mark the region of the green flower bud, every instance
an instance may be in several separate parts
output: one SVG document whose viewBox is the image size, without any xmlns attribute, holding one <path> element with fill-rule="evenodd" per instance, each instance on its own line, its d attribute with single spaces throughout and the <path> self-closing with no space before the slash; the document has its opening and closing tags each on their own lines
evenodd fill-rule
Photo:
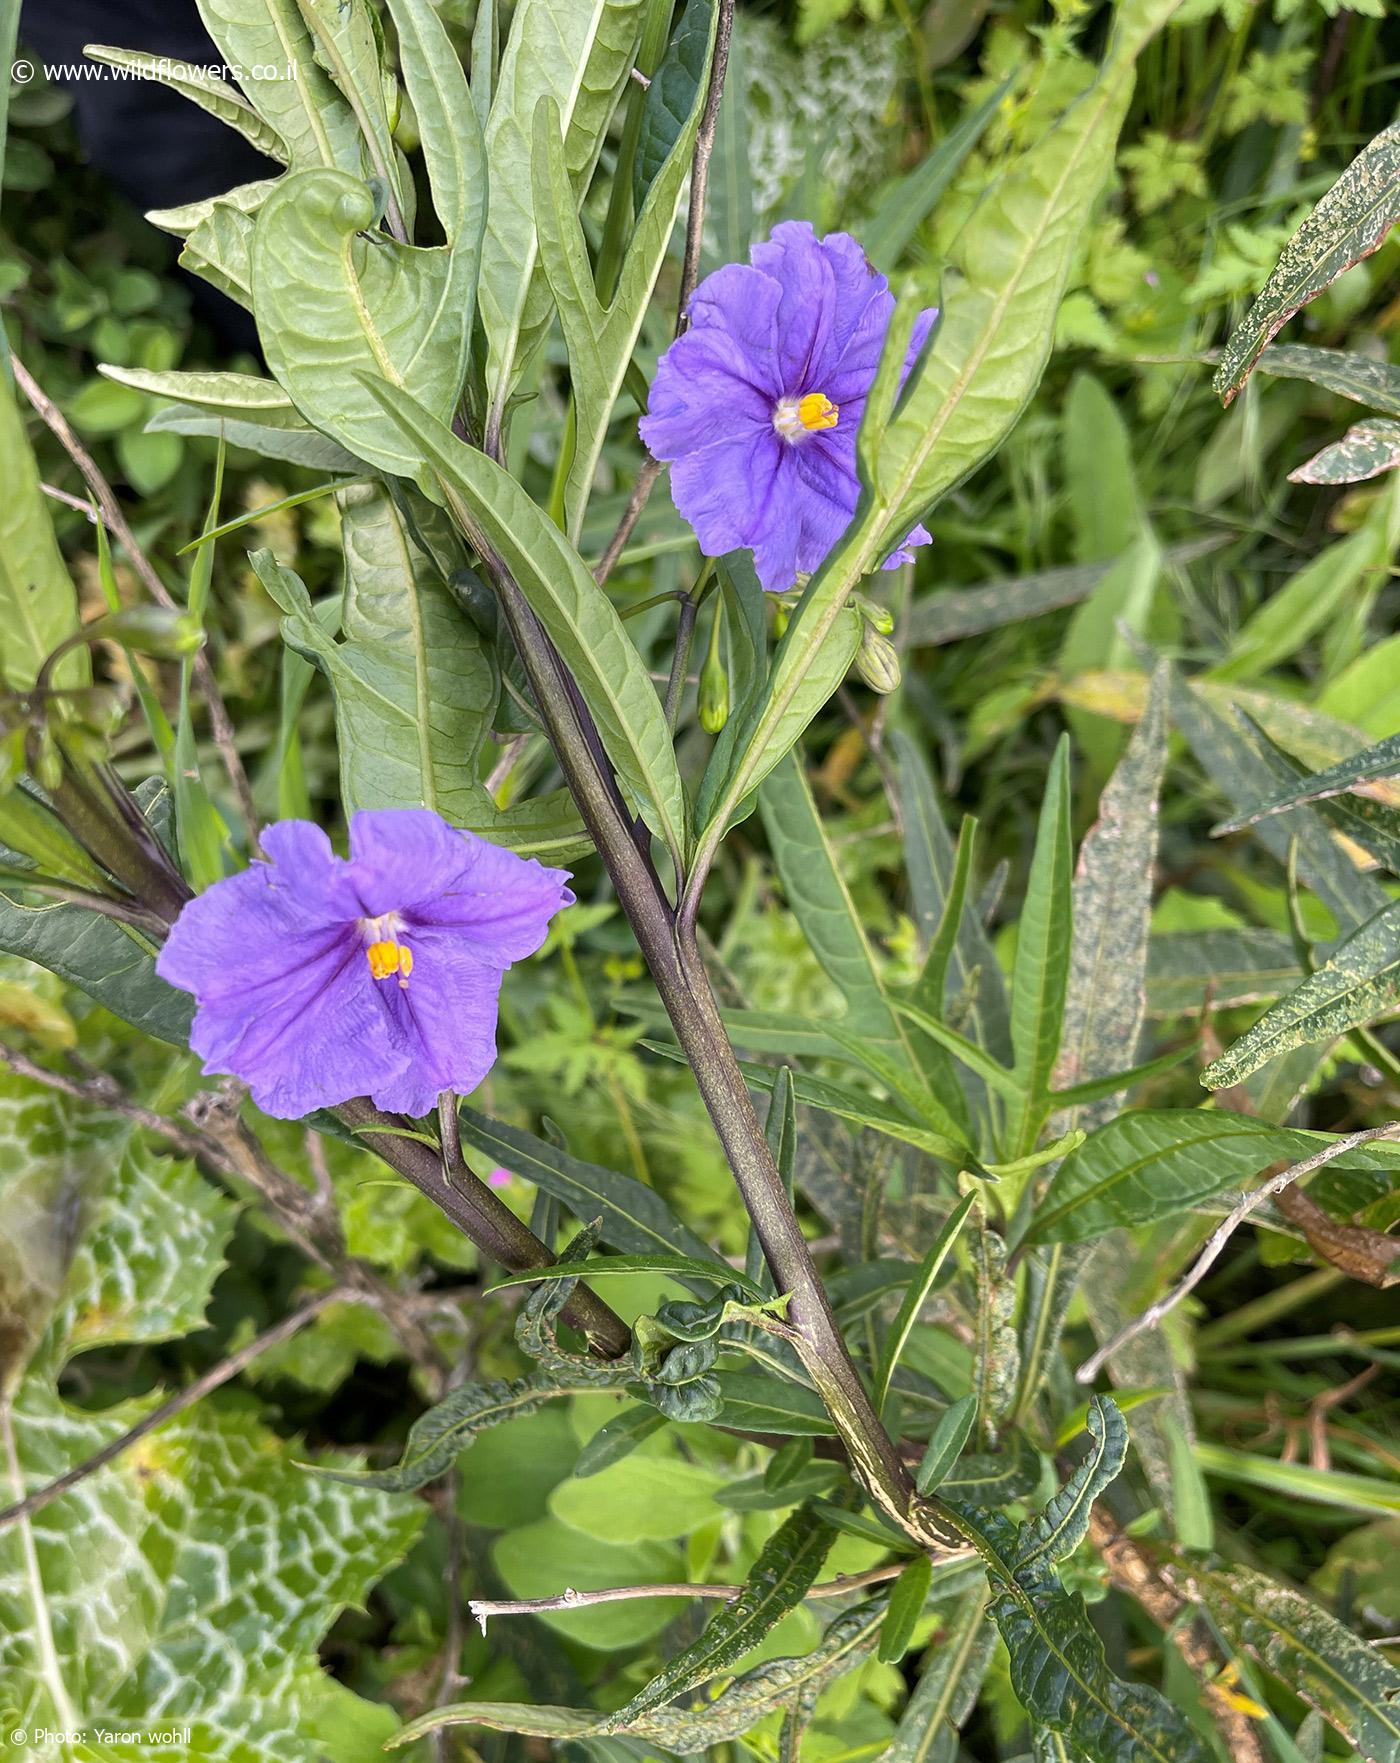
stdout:
<svg viewBox="0 0 1400 1763">
<path fill-rule="evenodd" d="M 89 639 L 106 638 L 119 642 L 129 649 L 159 660 L 178 660 L 193 654 L 204 644 L 204 633 L 197 619 L 187 612 L 149 604 L 127 608 L 99 619 L 89 626 L 86 633 Z"/>
<path fill-rule="evenodd" d="M 869 624 L 864 624 L 861 643 L 854 666 L 862 679 L 875 693 L 886 694 L 894 691 L 901 682 L 901 666 L 898 652 L 888 638 Z"/>
<path fill-rule="evenodd" d="M 730 711 L 730 696 L 728 675 L 722 658 L 712 651 L 706 658 L 699 678 L 699 716 L 703 728 L 711 735 L 718 735 L 726 725 Z"/>
</svg>

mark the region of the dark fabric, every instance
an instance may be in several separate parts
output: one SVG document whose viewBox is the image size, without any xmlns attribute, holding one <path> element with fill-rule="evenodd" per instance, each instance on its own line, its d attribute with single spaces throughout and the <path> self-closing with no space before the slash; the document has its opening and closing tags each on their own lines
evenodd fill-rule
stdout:
<svg viewBox="0 0 1400 1763">
<path fill-rule="evenodd" d="M 105 43 L 209 67 L 222 59 L 203 26 L 194 0 L 23 0 L 20 32 L 25 48 L 74 99 L 76 131 L 86 157 L 138 210 L 175 207 L 274 173 L 277 168 L 223 124 L 160 82 L 113 78 L 85 79 L 63 72 L 81 65 L 86 43 Z M 230 348 L 255 348 L 255 332 L 246 312 L 192 277 L 197 306 Z"/>
</svg>

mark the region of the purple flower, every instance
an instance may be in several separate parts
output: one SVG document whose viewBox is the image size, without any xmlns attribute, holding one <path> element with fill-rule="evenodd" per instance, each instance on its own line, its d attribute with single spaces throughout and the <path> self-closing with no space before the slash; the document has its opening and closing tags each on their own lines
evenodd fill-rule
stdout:
<svg viewBox="0 0 1400 1763">
<path fill-rule="evenodd" d="M 859 496 L 855 449 L 856 436 L 895 304 L 884 277 L 873 271 L 853 237 L 837 232 L 818 240 L 808 223 L 786 222 L 752 252 L 752 266 L 727 265 L 702 281 L 689 305 L 690 328 L 661 356 L 640 434 L 655 458 L 671 462 L 672 499 L 709 556 L 751 548 L 760 584 L 770 592 L 790 589 L 799 573 L 815 572 L 849 524 Z M 930 307 L 917 320 L 903 372 L 908 373 L 938 314 Z M 886 569 L 908 560 L 908 548 L 929 542 L 930 534 L 919 525 L 885 563 Z"/>
<path fill-rule="evenodd" d="M 385 1110 L 417 1116 L 430 1112 L 442 1090 L 474 1090 L 494 1063 L 499 985 L 506 968 L 541 947 L 551 915 L 572 900 L 566 871 L 549 869 L 452 827 L 427 809 L 356 812 L 350 824 L 350 860 L 335 857 L 325 833 L 308 821 L 282 821 L 262 834 L 269 859 L 211 887 L 183 909 L 156 963 L 160 976 L 198 999 L 190 1043 L 209 1071 L 234 1075 L 247 1082 L 260 1109 L 290 1119 L 365 1094 Z"/>
</svg>

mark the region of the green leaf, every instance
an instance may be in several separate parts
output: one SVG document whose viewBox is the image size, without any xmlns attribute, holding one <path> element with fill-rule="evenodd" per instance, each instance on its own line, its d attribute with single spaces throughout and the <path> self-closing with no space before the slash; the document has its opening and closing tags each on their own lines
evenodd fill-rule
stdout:
<svg viewBox="0 0 1400 1763">
<path fill-rule="evenodd" d="M 423 466 L 424 453 L 412 445 L 410 430 L 384 424 L 382 406 L 363 378 L 373 374 L 405 392 L 435 416 L 452 417 L 466 372 L 483 209 L 480 181 L 473 185 L 477 201 L 454 242 L 431 250 L 402 245 L 373 229 L 374 201 L 367 186 L 344 172 L 326 169 L 294 173 L 280 181 L 257 215 L 252 243 L 252 290 L 260 337 L 271 369 L 306 418 L 355 454 L 393 474 L 414 478 Z M 473 142 L 474 113 L 467 105 L 462 126 L 464 139 Z"/>
<path fill-rule="evenodd" d="M 1070 785 L 1068 740 L 1062 737 L 1047 779 L 1025 899 L 1019 923 L 1012 982 L 1011 1029 L 1015 1059 L 1014 1074 L 1023 1099 L 1008 1128 L 1007 1141 L 1011 1157 L 1025 1156 L 1033 1148 L 1044 1114 L 1059 1051 L 1069 979 L 1072 941 L 1072 882 L 1074 858 L 1070 827 Z"/>
<path fill-rule="evenodd" d="M 986 1567 L 992 1590 L 991 1611 L 1009 1654 L 1012 1690 L 1033 1721 L 1100 1763 L 1206 1763 L 1211 1754 L 1178 1709 L 1155 1689 L 1120 1679 L 1108 1669 L 1102 1641 L 1090 1622 L 1081 1597 L 1066 1593 L 1044 1555 L 1033 1555 L 1018 1569 L 1015 1559 L 1033 1525 L 1017 1528 L 999 1514 L 971 1511 L 959 1508 L 958 1521 L 973 1540 Z"/>
<path fill-rule="evenodd" d="M 1103 1125 L 1063 1161 L 1026 1236 L 1026 1242 L 1080 1242 L 1120 1225 L 1136 1225 L 1175 1215 L 1238 1185 L 1278 1159 L 1301 1160 L 1331 1141 L 1336 1136 L 1274 1126 L 1252 1117 L 1203 1108 L 1189 1111 L 1144 1111 L 1125 1114 Z M 1382 1143 L 1358 1148 L 1338 1161 L 1343 1168 L 1392 1169 L 1400 1166 L 1400 1149 Z"/>
<path fill-rule="evenodd" d="M 20 412 L 15 384 L 7 369 L 0 373 L 0 476 L 6 487 L 0 502 L 0 679 L 15 690 L 32 685 L 47 655 L 78 628 L 79 618 L 76 592 L 58 547 Z M 90 676 L 85 650 L 77 647 L 58 664 L 52 679 L 59 686 L 81 686 Z"/>
<path fill-rule="evenodd" d="M 1091 1505 L 1121 1472 L 1128 1448 L 1128 1428 L 1113 1400 L 1097 1394 L 1091 1398 L 1086 1422 L 1092 1444 L 1084 1459 L 1038 1517 L 1025 1522 L 1018 1531 L 1015 1565 L 1018 1574 L 1037 1564 L 1059 1562 L 1074 1552 L 1087 1536 Z"/>
<path fill-rule="evenodd" d="M 104 65 L 122 69 L 126 74 L 154 81 L 167 88 L 178 92 L 237 132 L 260 154 L 285 164 L 289 162 L 289 151 L 277 129 L 244 99 L 227 79 L 210 74 L 200 67 L 166 57 L 99 44 L 85 44 L 83 52 L 88 59 Z"/>
<path fill-rule="evenodd" d="M 739 1285 L 756 1302 L 764 1302 L 765 1294 L 735 1269 L 717 1262 L 673 1254 L 631 1254 L 591 1258 L 580 1264 L 571 1262 L 544 1266 L 506 1275 L 486 1289 L 492 1291 L 564 1278 L 584 1278 L 590 1281 L 603 1277 L 648 1273 L 664 1273 L 681 1280 L 697 1279 L 718 1285 Z"/>
<path fill-rule="evenodd" d="M 969 1393 L 951 1404 L 939 1421 L 931 1437 L 915 1476 L 916 1484 L 921 1494 L 927 1495 L 937 1491 L 959 1458 L 971 1432 L 977 1414 L 977 1397 Z"/>
<path fill-rule="evenodd" d="M 540 98 L 534 119 L 532 166 L 540 258 L 560 315 L 568 351 L 575 424 L 574 452 L 565 488 L 565 529 L 576 546 L 579 542 L 589 495 L 612 411 L 633 356 L 654 285 L 671 239 L 700 119 L 716 14 L 711 0 L 691 0 L 677 39 L 687 63 L 699 58 L 677 86 L 665 86 L 669 56 L 647 92 L 640 156 L 647 144 L 645 116 L 661 90 L 679 99 L 690 76 L 686 111 L 680 115 L 665 162 L 650 168 L 645 199 L 608 308 L 600 304 L 571 186 L 558 107 L 549 95 Z"/>
<path fill-rule="evenodd" d="M 1312 635 L 1324 629 L 1387 563 L 1389 548 L 1384 531 L 1369 525 L 1318 552 L 1280 591 L 1264 602 L 1236 635 L 1226 662 L 1212 671 L 1214 681 L 1239 681 L 1257 678 L 1298 652 Z"/>
<path fill-rule="evenodd" d="M 319 1724 L 328 1691 L 315 1651 L 344 1606 L 362 1604 L 372 1583 L 401 1558 L 422 1525 L 413 1504 L 318 1483 L 295 1467 L 287 1447 L 235 1399 L 197 1405 L 0 1537 L 0 1668 L 9 1719 L 36 1728 L 49 1725 L 145 1730 L 155 1706 L 172 1726 L 189 1726 L 191 1751 L 216 1763 L 313 1763 L 325 1753 Z M 71 1223 L 75 1173 L 111 1172 L 89 1211 L 86 1230 L 43 1347 L 10 1400 L 0 1400 L 0 1470 L 8 1499 L 43 1486 L 119 1437 L 155 1404 L 152 1396 L 93 1410 L 67 1405 L 56 1380 L 70 1356 L 88 1346 L 159 1339 L 199 1325 L 232 1223 L 232 1207 L 188 1166 L 157 1157 L 123 1130 L 82 1148 L 52 1200 Z M 8 1159 L 3 1163 L 6 1219 L 18 1225 L 13 1183 L 24 1173 Z M 376 1720 L 370 1705 L 348 1698 L 362 1719 Z"/>
<path fill-rule="evenodd" d="M 858 1036 L 878 1042 L 898 1063 L 913 1067 L 907 1038 L 886 998 L 872 952 L 796 753 L 788 755 L 768 776 L 759 795 L 760 809 L 775 863 L 789 903 L 819 964 L 840 990 L 848 1006 L 842 1025 Z"/>
<path fill-rule="evenodd" d="M 311 37 L 296 0 L 260 0 L 252 6 L 244 0 L 198 0 L 200 15 L 228 67 L 242 70 L 240 81 L 253 107 L 284 143 L 294 167 L 336 166 L 346 171 L 359 171 L 361 154 L 359 129 L 349 106 L 315 59 Z"/>
<path fill-rule="evenodd" d="M 470 448 L 403 393 L 383 382 L 366 382 L 373 396 L 404 433 L 414 437 L 418 448 L 464 507 L 464 519 L 485 531 L 579 685 L 625 790 L 678 862 L 685 847 L 685 797 L 664 712 L 650 675 L 606 593 L 597 585 L 577 551 L 514 479 L 485 454 Z"/>
<path fill-rule="evenodd" d="M 1239 813 L 1212 830 L 1221 835 L 1252 826 L 1270 816 L 1299 805 L 1350 792 L 1358 785 L 1377 779 L 1400 777 L 1400 735 L 1394 735 L 1324 770 L 1301 778 L 1292 786 L 1272 796 L 1261 805 Z"/>
<path fill-rule="evenodd" d="M 365 165 L 377 179 L 391 223 L 400 232 L 406 231 L 411 212 L 406 206 L 386 101 L 386 71 L 380 59 L 380 21 L 364 0 L 295 0 L 313 42 L 315 60 L 329 74 L 354 115 L 362 143 Z"/>
<path fill-rule="evenodd" d="M 1359 403 L 1371 406 L 1392 416 L 1400 416 L 1400 367 L 1359 353 L 1300 345 L 1274 345 L 1261 354 L 1256 364 L 1259 371 L 1277 376 L 1304 380 Z"/>
<path fill-rule="evenodd" d="M 976 1194 L 969 1194 L 960 1201 L 939 1231 L 915 1274 L 907 1286 L 898 1312 L 884 1340 L 874 1378 L 873 1390 L 877 1411 L 883 1412 L 896 1366 L 922 1309 L 936 1282 L 976 1201 Z"/>
<path fill-rule="evenodd" d="M 861 1665 L 873 1650 L 887 1601 L 876 1598 L 840 1614 L 829 1624 L 818 1647 L 804 1657 L 773 1660 L 740 1675 L 700 1711 L 655 1709 L 637 1718 L 630 1728 L 631 1733 L 681 1755 L 695 1754 L 742 1736 L 768 1714 L 790 1704 L 799 1693 L 828 1683 Z M 403 1727 L 389 1743 L 392 1749 L 445 1727 L 462 1725 L 557 1739 L 602 1732 L 605 1718 L 595 1710 L 484 1702 L 463 1702 L 435 1710 Z"/>
<path fill-rule="evenodd" d="M 754 1373 L 722 1370 L 714 1373 L 721 1388 L 724 1405 L 715 1423 L 733 1431 L 778 1434 L 785 1436 L 831 1436 L 835 1429 L 821 1400 L 814 1391 L 796 1383 L 783 1382 L 771 1376 Z"/>
<path fill-rule="evenodd" d="M 1280 932 L 1243 928 L 1153 935 L 1148 949 L 1147 1014 L 1153 1018 L 1165 1018 L 1199 1012 L 1208 988 L 1218 1010 L 1274 999 L 1300 979 L 1298 959 L 1290 938 Z"/>
<path fill-rule="evenodd" d="M 926 1554 L 912 1559 L 901 1572 L 892 1589 L 877 1647 L 877 1657 L 884 1664 L 897 1664 L 909 1649 L 914 1631 L 921 1617 L 929 1593 L 932 1576 L 932 1562 Z"/>
<path fill-rule="evenodd" d="M 1312 799 L 1315 811 L 1392 873 L 1400 875 L 1400 809 L 1360 792 L 1345 791 Z M 1277 761 L 1280 772 L 1290 772 L 1301 778 L 1306 775 L 1304 769 L 1242 711 L 1242 719 L 1252 726 L 1261 747 L 1269 750 Z"/>
<path fill-rule="evenodd" d="M 1400 125 L 1391 125 L 1367 145 L 1298 228 L 1245 318 L 1231 334 L 1212 382 L 1217 393 L 1227 404 L 1244 384 L 1260 355 L 1284 323 L 1352 266 L 1378 248 L 1400 216 Z"/>
<path fill-rule="evenodd" d="M 558 107 L 573 210 L 577 209 L 592 177 L 608 125 L 629 74 L 642 25 L 642 0 L 524 0 L 515 10 L 484 135 L 490 210 L 482 254 L 480 304 L 487 345 L 488 437 L 499 433 L 510 394 L 549 319 L 550 300 L 539 260 L 539 215 L 531 173 L 533 129 L 540 100 L 550 97 Z"/>
<path fill-rule="evenodd" d="M 705 231 L 714 241 L 713 252 L 702 245 L 702 267 L 706 273 L 726 263 L 747 262 L 754 231 L 754 201 L 748 105 L 749 96 L 747 20 L 737 12 L 733 23 L 723 95 L 719 111 L 711 160 Z"/>
<path fill-rule="evenodd" d="M 1221 1567 L 1207 1571 L 1188 1568 L 1183 1577 L 1232 1647 L 1247 1651 L 1311 1707 L 1316 1708 L 1359 1753 L 1373 1763 L 1393 1763 L 1400 1754 L 1400 1674 L 1376 1647 L 1366 1644 L 1328 1612 L 1303 1594 L 1246 1567 Z"/>
<path fill-rule="evenodd" d="M 1166 1433 L 1172 1486 L 1172 1516 L 1176 1537 L 1183 1548 L 1206 1553 L 1214 1547 L 1214 1518 L 1207 1483 L 1195 1456 L 1193 1439 L 1174 1418 L 1158 1416 L 1159 1428 Z"/>
<path fill-rule="evenodd" d="M 572 1157 L 526 1131 L 491 1120 L 464 1103 L 458 1108 L 462 1138 L 498 1166 L 503 1166 L 560 1200 L 579 1220 L 602 1218 L 602 1239 L 623 1252 L 672 1254 L 676 1251 L 723 1268 L 727 1279 L 734 1272 L 694 1233 L 680 1221 L 654 1190 L 627 1176 Z"/>
<path fill-rule="evenodd" d="M 1299 1046 L 1326 1041 L 1391 1013 L 1400 995 L 1400 901 L 1384 908 L 1337 947 L 1329 960 L 1295 990 L 1265 1012 L 1261 1019 L 1200 1075 L 1202 1084 L 1211 1089 L 1226 1088 L 1243 1081 L 1268 1061 Z"/>
<path fill-rule="evenodd" d="M 498 1380 L 460 1385 L 413 1423 L 398 1464 L 379 1470 L 320 1469 L 319 1473 L 336 1481 L 398 1493 L 414 1492 L 446 1472 L 485 1429 L 537 1411 L 548 1402 L 593 1391 L 593 1384 L 571 1384 L 526 1378 L 509 1381 Z"/>
<path fill-rule="evenodd" d="M 965 1594 L 938 1633 L 923 1662 L 922 1671 L 883 1757 L 883 1763 L 952 1763 L 956 1752 L 955 1735 L 971 1714 L 991 1660 L 995 1642 L 995 1629 L 986 1619 L 987 1592 L 983 1587 Z"/>
<path fill-rule="evenodd" d="M 179 859 L 184 873 L 197 894 L 225 877 L 230 853 L 228 828 L 202 777 L 193 716 L 194 655 L 190 654 L 181 663 L 178 717 L 175 731 L 172 792 Z M 214 564 L 214 547 L 211 543 L 196 553 L 190 571 L 187 593 L 188 614 L 204 633 Z M 202 531 L 208 535 L 218 524 L 225 463 L 225 446 L 219 441 L 213 488 Z"/>
<path fill-rule="evenodd" d="M 1350 484 L 1368 480 L 1396 468 L 1400 463 L 1400 420 L 1372 418 L 1351 427 L 1341 439 L 1330 444 L 1288 474 L 1290 482 L 1318 485 Z"/>
<path fill-rule="evenodd" d="M 780 1619 L 801 1602 L 815 1580 L 835 1538 L 834 1529 L 805 1505 L 791 1515 L 764 1546 L 739 1595 L 712 1617 L 699 1637 L 605 1723 L 604 1731 L 626 1731 L 639 1716 L 682 1696 L 725 1671 L 755 1647 Z"/>
<path fill-rule="evenodd" d="M 651 79 L 643 101 L 633 171 L 633 201 L 639 209 L 679 145 L 688 161 L 708 77 L 715 13 L 712 0 L 687 0 L 663 57 Z"/>
<path fill-rule="evenodd" d="M 921 163 L 903 175 L 883 196 L 863 228 L 861 238 L 866 257 L 877 269 L 889 273 L 895 268 L 907 245 L 959 172 L 1001 104 L 1012 83 L 1009 77 L 964 115 Z"/>
</svg>

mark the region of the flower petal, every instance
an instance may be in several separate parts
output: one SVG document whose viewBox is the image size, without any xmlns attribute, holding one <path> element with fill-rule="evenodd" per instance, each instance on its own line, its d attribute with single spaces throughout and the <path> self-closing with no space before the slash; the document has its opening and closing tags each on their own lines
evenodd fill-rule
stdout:
<svg viewBox="0 0 1400 1763">
<path fill-rule="evenodd" d="M 405 931 L 416 958 L 420 928 L 451 935 L 457 944 L 476 959 L 500 969 L 535 952 L 543 944 L 552 916 L 575 899 L 567 885 L 569 872 L 542 866 L 536 859 L 525 859 L 472 834 L 459 834 L 465 846 L 465 862 L 456 880 L 441 893 L 405 910 Z"/>
<path fill-rule="evenodd" d="M 502 970 L 478 957 L 453 927 L 415 927 L 410 944 L 414 957 L 411 976 L 405 986 L 393 977 L 379 982 L 381 1008 L 392 1023 L 395 1037 L 409 1054 L 401 1067 L 387 1074 L 369 1093 L 378 1107 L 414 1116 L 428 1114 L 443 1090 L 471 1093 L 496 1062 L 496 1027 Z"/>
<path fill-rule="evenodd" d="M 817 239 L 810 223 L 793 221 L 777 225 L 768 241 L 753 248 L 753 264 L 782 287 L 776 318 L 776 337 L 784 391 L 791 396 L 827 389 L 817 382 L 822 368 L 829 365 L 838 279 L 833 264 Z"/>
<path fill-rule="evenodd" d="M 437 813 L 426 809 L 359 810 L 352 817 L 350 827 L 351 861 L 349 867 L 361 915 L 370 917 L 408 909 L 423 901 L 434 899 L 456 884 L 470 864 L 470 836 L 446 823 Z"/>
<path fill-rule="evenodd" d="M 749 430 L 756 434 L 771 427 L 776 396 L 757 387 L 747 375 L 749 363 L 740 344 L 722 330 L 691 330 L 678 339 L 661 357 L 650 392 L 648 409 L 639 426 L 643 441 L 655 458 L 674 461 L 721 440 L 734 439 Z"/>
<path fill-rule="evenodd" d="M 189 1043 L 209 1071 L 237 1076 L 249 1085 L 254 1101 L 266 1114 L 293 1119 L 372 1091 L 406 1068 L 409 1053 L 377 997 L 362 939 L 351 929 L 325 935 L 316 946 L 288 952 L 283 974 L 244 985 L 238 993 L 211 1002 L 201 999 Z"/>
<path fill-rule="evenodd" d="M 753 437 L 717 443 L 686 457 L 672 467 L 670 486 L 674 505 L 694 530 L 703 552 L 719 557 L 732 549 L 758 546 L 775 517 L 779 495 L 779 471 L 786 447 L 771 430 Z"/>
<path fill-rule="evenodd" d="M 914 549 L 932 542 L 932 535 L 924 525 L 920 524 L 915 526 L 902 542 L 900 546 L 885 559 L 881 566 L 882 570 L 891 570 L 914 560 L 912 554 Z"/>
</svg>

